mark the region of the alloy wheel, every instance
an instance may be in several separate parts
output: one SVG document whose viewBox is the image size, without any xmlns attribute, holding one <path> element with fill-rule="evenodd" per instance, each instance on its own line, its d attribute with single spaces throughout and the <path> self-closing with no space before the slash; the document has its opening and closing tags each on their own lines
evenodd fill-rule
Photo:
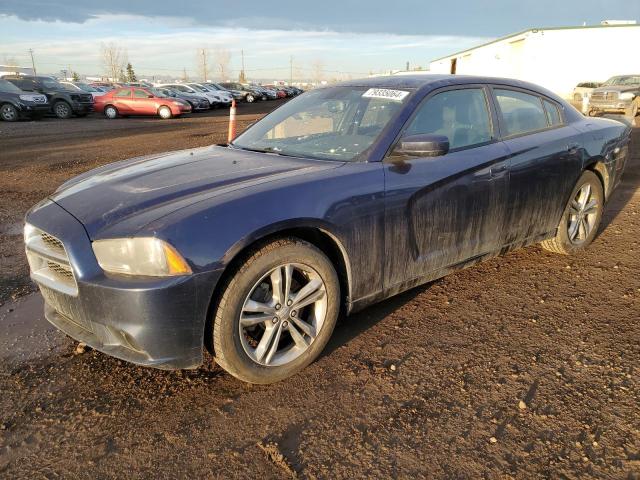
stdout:
<svg viewBox="0 0 640 480">
<path fill-rule="evenodd" d="M 161 107 L 159 110 L 159 114 L 162 119 L 167 119 L 171 118 L 172 114 L 170 109 L 167 107 Z"/>
<path fill-rule="evenodd" d="M 568 230 L 568 236 L 570 241 L 575 244 L 581 244 L 588 238 L 592 231 L 596 222 L 599 205 L 597 197 L 594 194 L 591 184 L 587 183 L 580 188 L 571 202 L 569 207 Z"/>
<path fill-rule="evenodd" d="M 117 116 L 117 110 L 113 107 L 107 107 L 104 111 L 106 117 L 110 119 L 115 119 Z"/>
<path fill-rule="evenodd" d="M 266 366 L 281 366 L 294 360 L 304 353 L 315 340 L 323 325 L 327 314 L 327 296 L 326 285 L 318 273 L 311 267 L 296 262 L 278 266 L 266 274 L 254 284 L 244 302 L 239 319 L 239 330 L 241 342 L 245 352 L 254 362 Z"/>
<path fill-rule="evenodd" d="M 248 103 L 252 103 L 254 100 L 254 99 L 253 95 L 250 94 L 246 96 L 246 100 Z"/>
<path fill-rule="evenodd" d="M 17 120 L 17 115 L 18 117 L 17 110 L 11 105 L 5 105 L 0 109 L 0 115 L 4 121 L 13 121 Z"/>
<path fill-rule="evenodd" d="M 58 102 L 55 106 L 55 113 L 58 118 L 64 119 L 68 118 L 71 114 L 70 107 L 64 102 Z"/>
</svg>

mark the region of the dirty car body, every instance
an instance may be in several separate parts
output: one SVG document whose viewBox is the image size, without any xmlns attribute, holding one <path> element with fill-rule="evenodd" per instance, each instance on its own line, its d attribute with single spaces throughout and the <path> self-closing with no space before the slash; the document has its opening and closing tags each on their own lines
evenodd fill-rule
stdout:
<svg viewBox="0 0 640 480">
<path fill-rule="evenodd" d="M 115 357 L 159 368 L 193 368 L 201 363 L 212 305 L 223 278 L 239 256 L 257 242 L 282 235 L 295 235 L 317 245 L 333 260 L 340 278 L 344 311 L 352 312 L 419 284 L 488 258 L 553 236 L 572 189 L 584 169 L 596 171 L 608 197 L 619 182 L 626 159 L 630 128 L 613 120 L 585 118 L 559 97 L 537 86 L 515 80 L 443 75 L 366 78 L 308 92 L 280 107 L 248 129 L 231 145 L 192 149 L 117 162 L 86 173 L 67 182 L 27 214 L 25 236 L 32 274 L 46 301 L 46 318 L 65 333 Z M 252 138 L 261 137 L 264 123 L 284 117 L 301 102 L 322 105 L 325 98 L 355 97 L 368 114 L 387 116 L 374 133 L 362 117 L 356 133 L 368 147 L 348 153 L 355 143 L 321 147 L 324 136 L 305 132 L 297 140 L 316 144 L 318 155 L 300 156 L 276 147 L 249 149 Z M 190 273 L 164 277 L 126 275 L 103 270 L 91 246 L 106 239 L 158 238 L 181 255 Z M 432 116 L 420 117 L 423 105 L 444 99 L 460 106 L 473 101 L 473 109 L 463 108 L 465 116 L 487 115 L 480 128 L 469 118 L 458 118 L 448 151 L 442 156 L 395 156 L 397 142 L 417 123 L 430 124 Z M 519 95 L 533 96 L 547 114 L 548 123 L 537 125 L 517 108 L 509 113 L 522 131 L 509 131 L 499 101 L 507 100 L 505 109 L 518 104 Z M 340 102 L 329 104 L 327 115 L 343 112 Z M 445 107 L 439 130 L 450 115 Z M 389 94 L 399 99 L 388 102 Z"/>
</svg>

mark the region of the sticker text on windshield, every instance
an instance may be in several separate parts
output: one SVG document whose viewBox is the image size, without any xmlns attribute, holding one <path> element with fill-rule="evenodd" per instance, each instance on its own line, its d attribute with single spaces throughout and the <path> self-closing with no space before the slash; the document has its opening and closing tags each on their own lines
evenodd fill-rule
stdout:
<svg viewBox="0 0 640 480">
<path fill-rule="evenodd" d="M 379 98 L 391 100 L 396 101 L 402 101 L 410 93 L 406 91 L 388 89 L 376 88 L 371 88 L 364 93 L 361 97 L 370 98 Z"/>
</svg>

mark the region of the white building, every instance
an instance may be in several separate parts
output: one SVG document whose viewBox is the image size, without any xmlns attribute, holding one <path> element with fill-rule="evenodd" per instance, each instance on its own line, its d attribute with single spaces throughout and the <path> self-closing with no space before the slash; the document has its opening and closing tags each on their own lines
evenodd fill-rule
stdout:
<svg viewBox="0 0 640 480">
<path fill-rule="evenodd" d="M 640 24 L 610 21 L 597 26 L 546 28 L 535 28 L 507 36 L 485 44 L 432 61 L 429 68 L 432 73 L 452 73 L 516 78 L 539 84 L 566 98 L 570 98 L 573 88 L 580 82 L 601 82 L 617 74 L 640 74 L 640 56 L 637 49 L 640 44 Z"/>
<path fill-rule="evenodd" d="M 34 73 L 33 69 L 28 67 L 22 67 L 14 65 L 0 65 L 0 76 L 7 75 L 33 75 Z"/>
</svg>

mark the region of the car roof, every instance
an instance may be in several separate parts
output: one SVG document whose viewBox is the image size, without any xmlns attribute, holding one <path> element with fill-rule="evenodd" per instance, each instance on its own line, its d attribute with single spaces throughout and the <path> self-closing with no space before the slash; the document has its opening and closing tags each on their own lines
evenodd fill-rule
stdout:
<svg viewBox="0 0 640 480">
<path fill-rule="evenodd" d="M 441 74 L 423 73 L 424 74 L 378 76 L 351 80 L 332 85 L 335 86 L 345 86 L 377 88 L 395 88 L 404 89 L 427 90 L 449 86 L 469 84 L 492 84 L 510 86 L 530 90 L 549 97 L 561 102 L 560 97 L 543 87 L 527 82 L 515 79 L 508 78 L 450 74 Z"/>
</svg>

